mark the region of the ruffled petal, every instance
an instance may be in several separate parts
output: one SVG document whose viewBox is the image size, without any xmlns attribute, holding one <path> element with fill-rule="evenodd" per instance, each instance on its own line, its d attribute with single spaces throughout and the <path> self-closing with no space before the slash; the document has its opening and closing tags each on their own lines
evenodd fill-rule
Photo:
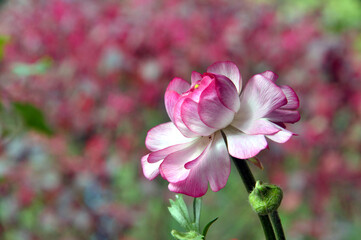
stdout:
<svg viewBox="0 0 361 240">
<path fill-rule="evenodd" d="M 283 129 L 281 130 L 275 134 L 273 135 L 267 135 L 265 136 L 273 141 L 280 143 L 284 143 L 288 141 L 292 136 L 293 135 L 295 134 L 285 129 Z"/>
<path fill-rule="evenodd" d="M 163 162 L 160 166 L 160 171 L 162 172 L 162 176 L 167 180 L 172 183 L 177 183 L 175 182 L 183 181 L 188 175 L 190 170 L 185 167 L 186 163 L 194 160 L 199 157 L 206 148 L 212 141 L 207 137 L 201 137 L 188 147 L 176 152 L 170 154 L 165 158 Z"/>
<path fill-rule="evenodd" d="M 227 61 L 223 61 L 225 62 L 217 62 L 211 65 L 207 68 L 207 72 L 225 76 L 231 80 L 234 84 L 237 90 L 238 94 L 241 92 L 242 84 L 242 79 L 238 68 L 233 62 Z"/>
<path fill-rule="evenodd" d="M 150 154 L 146 155 L 141 158 L 141 162 L 144 176 L 148 179 L 151 180 L 153 180 L 159 173 L 159 167 L 162 162 L 163 161 L 159 161 L 155 163 L 149 163 L 147 160 L 147 159 L 149 155 Z"/>
<path fill-rule="evenodd" d="M 176 104 L 176 105 L 174 108 L 173 116 L 173 120 L 175 125 L 182 134 L 186 137 L 196 137 L 200 136 L 200 135 L 194 132 L 185 125 L 182 118 L 182 106 L 187 97 L 181 97 Z"/>
<path fill-rule="evenodd" d="M 191 75 L 191 79 L 192 85 L 193 85 L 198 81 L 202 80 L 202 75 L 200 73 L 193 71 Z"/>
<path fill-rule="evenodd" d="M 260 74 L 261 75 L 266 78 L 272 81 L 272 82 L 276 82 L 276 80 L 277 80 L 279 76 L 273 72 L 268 70 Z"/>
<path fill-rule="evenodd" d="M 198 110 L 200 118 L 207 126 L 218 129 L 222 129 L 231 123 L 234 117 L 234 112 L 223 105 L 219 98 L 216 89 L 216 85 L 213 81 L 202 93 L 199 101 Z"/>
<path fill-rule="evenodd" d="M 218 75 L 215 80 L 215 86 L 218 96 L 219 99 L 223 105 L 234 112 L 238 111 L 240 107 L 240 101 L 238 93 L 236 88 L 234 84 L 226 77 L 219 75 Z"/>
<path fill-rule="evenodd" d="M 288 103 L 281 107 L 282 109 L 286 109 L 295 110 L 299 108 L 299 99 L 297 95 L 293 89 L 291 87 L 283 85 L 284 86 L 280 86 L 280 87 L 285 95 Z"/>
<path fill-rule="evenodd" d="M 256 156 L 259 152 L 267 147 L 267 142 L 264 135 L 247 135 L 232 127 L 228 127 L 223 130 L 227 138 L 228 150 L 229 154 L 235 158 L 244 159 L 250 158 Z"/>
<path fill-rule="evenodd" d="M 294 123 L 300 120 L 300 115 L 298 111 L 291 110 L 277 109 L 267 115 L 266 118 L 273 122 L 293 123 Z"/>
<path fill-rule="evenodd" d="M 184 137 L 181 133 L 173 123 L 174 122 L 169 122 L 158 125 L 150 130 L 149 130 L 145 141 L 146 147 L 151 151 L 155 151 L 163 149 L 173 145 L 190 142 L 194 140 L 194 138 L 190 138 Z"/>
<path fill-rule="evenodd" d="M 270 80 L 259 74 L 252 77 L 248 82 L 244 90 L 241 95 L 241 105 L 247 105 L 250 110 L 252 114 L 252 118 L 255 119 L 261 118 L 265 116 L 269 113 L 278 108 L 286 104 L 287 100 L 285 95 L 281 89 Z"/>
<path fill-rule="evenodd" d="M 173 114 L 174 110 L 174 108 L 176 104 L 180 97 L 180 96 L 177 92 L 173 91 L 166 91 L 164 99 L 165 101 L 165 107 L 168 115 L 171 120 L 172 121 L 174 122 Z"/>
<path fill-rule="evenodd" d="M 170 183 L 168 187 L 170 191 L 185 194 L 194 197 L 200 197 L 204 195 L 207 191 L 208 187 L 208 183 L 213 191 L 218 191 L 225 186 L 229 176 L 230 172 L 231 165 L 229 156 L 226 145 L 224 141 L 220 132 L 216 132 L 212 139 L 212 143 L 208 145 L 206 151 L 203 152 L 199 158 L 192 162 L 192 164 L 188 164 L 185 166 L 191 168 L 189 174 L 185 180 L 177 183 Z"/>
<path fill-rule="evenodd" d="M 181 116 L 184 123 L 190 130 L 202 136 L 208 136 L 215 132 L 218 129 L 216 129 L 209 127 L 203 123 L 199 116 L 198 111 L 198 104 L 192 100 L 190 99 L 185 99 L 183 104 L 182 105 Z"/>
<path fill-rule="evenodd" d="M 169 91 L 174 91 L 178 93 L 179 94 L 181 94 L 185 92 L 190 89 L 190 84 L 186 81 L 180 78 L 175 77 L 171 82 L 170 82 L 167 88 L 166 92 Z"/>
</svg>

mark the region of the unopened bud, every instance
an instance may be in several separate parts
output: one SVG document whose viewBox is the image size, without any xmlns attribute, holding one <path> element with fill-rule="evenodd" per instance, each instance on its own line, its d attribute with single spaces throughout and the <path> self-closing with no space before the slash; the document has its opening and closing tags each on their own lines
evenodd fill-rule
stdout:
<svg viewBox="0 0 361 240">
<path fill-rule="evenodd" d="M 251 206 L 256 213 L 260 215 L 266 215 L 273 212 L 277 210 L 281 203 L 283 197 L 283 193 L 280 187 L 270 184 L 264 184 L 260 181 L 257 181 L 255 187 L 249 196 L 249 201 Z"/>
</svg>

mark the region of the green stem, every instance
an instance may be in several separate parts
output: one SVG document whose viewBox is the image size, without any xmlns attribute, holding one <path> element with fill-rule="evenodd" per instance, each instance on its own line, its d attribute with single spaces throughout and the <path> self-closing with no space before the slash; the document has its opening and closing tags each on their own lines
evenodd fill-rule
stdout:
<svg viewBox="0 0 361 240">
<path fill-rule="evenodd" d="M 283 229 L 281 221 L 279 215 L 277 211 L 273 211 L 270 215 L 271 216 L 271 220 L 276 233 L 277 239 L 278 240 L 286 240 Z"/>
<path fill-rule="evenodd" d="M 248 193 L 251 193 L 256 183 L 256 182 L 252 173 L 246 161 L 247 160 L 237 159 L 231 156 L 231 157 L 237 168 L 245 186 Z M 266 239 L 267 240 L 276 240 L 276 239 L 271 222 L 268 215 L 258 215 L 262 225 Z"/>
</svg>

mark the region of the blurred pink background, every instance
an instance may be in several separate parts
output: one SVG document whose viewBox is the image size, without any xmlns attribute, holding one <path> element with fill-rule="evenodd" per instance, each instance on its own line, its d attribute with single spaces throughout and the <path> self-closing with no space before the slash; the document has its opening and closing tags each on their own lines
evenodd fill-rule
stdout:
<svg viewBox="0 0 361 240">
<path fill-rule="evenodd" d="M 288 127 L 299 135 L 283 145 L 273 144 L 259 155 L 265 169 L 251 168 L 258 178 L 281 186 L 285 194 L 280 211 L 288 239 L 319 239 L 323 240 L 358 239 L 361 233 L 361 153 L 361 2 L 354 0 L 297 1 L 285 0 L 259 1 L 123 0 L 13 0 L 0 2 L 0 187 L 0 239 L 12 240 L 65 239 L 123 240 L 144 239 L 150 240 L 171 239 L 170 230 L 178 227 L 167 212 L 168 200 L 175 195 L 168 191 L 166 182 L 160 179 L 150 182 L 143 177 L 140 165 L 140 157 L 147 152 L 144 141 L 147 130 L 160 123 L 168 121 L 163 102 L 165 87 L 174 76 L 189 80 L 192 71 L 204 72 L 207 66 L 216 61 L 227 60 L 235 62 L 241 71 L 244 83 L 254 74 L 270 69 L 280 76 L 279 83 L 291 86 L 300 96 L 301 121 Z M 258 220 L 248 205 L 246 192 L 233 166 L 229 181 L 224 189 L 216 193 L 210 191 L 204 196 L 203 225 L 212 218 L 220 216 L 209 232 L 208 239 L 262 239 L 262 233 Z"/>
</svg>

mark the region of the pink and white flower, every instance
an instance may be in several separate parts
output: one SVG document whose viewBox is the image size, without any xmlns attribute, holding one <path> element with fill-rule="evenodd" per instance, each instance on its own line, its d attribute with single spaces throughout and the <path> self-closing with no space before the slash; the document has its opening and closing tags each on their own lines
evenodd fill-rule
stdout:
<svg viewBox="0 0 361 240">
<path fill-rule="evenodd" d="M 170 83 L 165 94 L 165 106 L 171 122 L 161 124 L 153 128 L 148 132 L 145 143 L 150 152 L 141 158 L 144 176 L 151 181 L 159 174 L 169 182 L 169 190 L 195 197 L 200 197 L 206 193 L 209 185 L 214 192 L 224 188 L 230 173 L 230 155 L 236 158 L 245 159 L 253 157 L 268 146 L 266 138 L 276 142 L 283 143 L 289 140 L 293 133 L 285 129 L 284 123 L 295 123 L 301 118 L 297 110 L 299 106 L 299 101 L 295 92 L 288 86 L 278 86 L 274 83 L 279 77 L 270 70 L 253 76 L 242 90 L 242 78 L 236 65 L 231 62 L 216 62 L 208 68 L 206 73 L 193 72 L 191 76 L 191 84 L 180 78 L 174 78 Z"/>
</svg>

